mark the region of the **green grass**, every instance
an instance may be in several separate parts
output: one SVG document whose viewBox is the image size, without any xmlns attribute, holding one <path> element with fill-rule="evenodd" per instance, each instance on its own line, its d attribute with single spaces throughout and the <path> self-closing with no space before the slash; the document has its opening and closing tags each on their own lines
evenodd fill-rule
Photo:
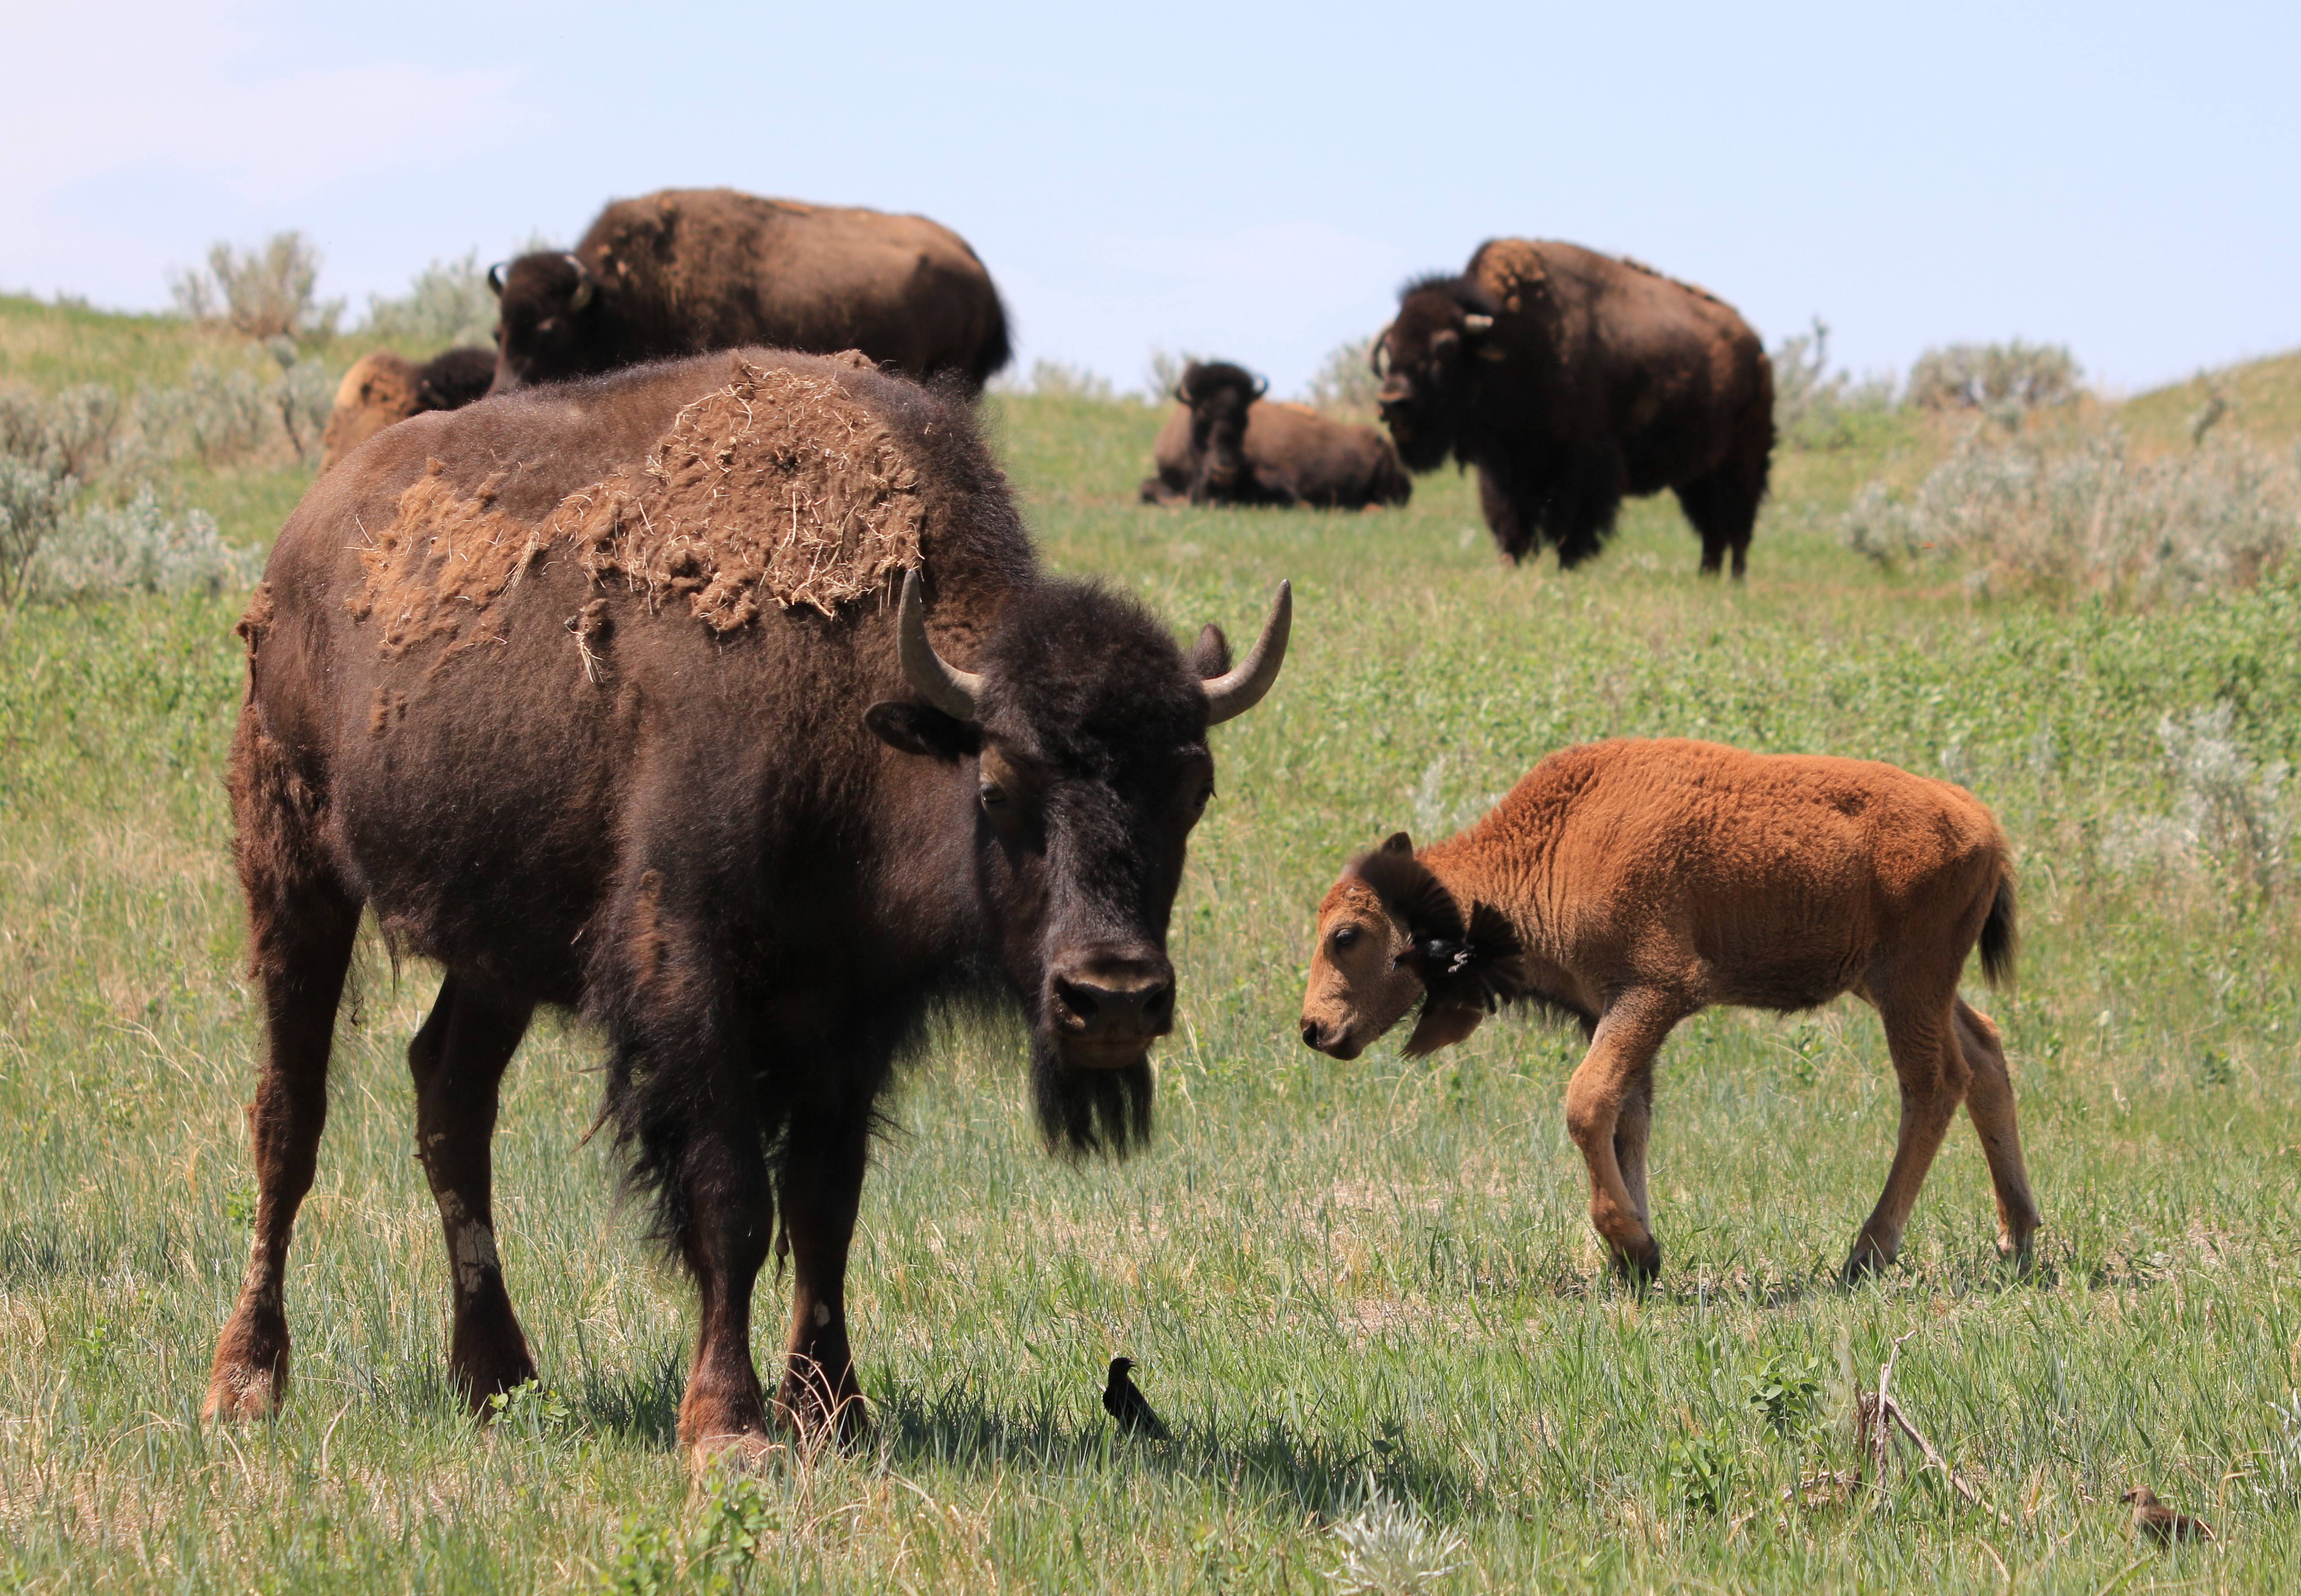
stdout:
<svg viewBox="0 0 2301 1596">
<path fill-rule="evenodd" d="M 2293 1587 L 2301 1497 L 2262 1500 L 2245 1475 L 2276 1433 L 2268 1405 L 2301 1383 L 2295 901 L 2106 867 L 2100 842 L 2118 818 L 2170 809 L 2157 721 L 2226 698 L 2250 756 L 2301 762 L 2301 592 L 2286 584 L 2168 615 L 1970 601 L 1959 589 L 1880 574 L 1836 543 L 1831 516 L 1859 482 L 1932 447 L 1915 428 L 1784 461 L 1744 588 L 1698 581 L 1695 541 L 1666 503 L 1635 506 L 1607 556 L 1582 573 L 1498 568 L 1462 478 L 1425 477 L 1404 514 L 1156 512 L 1134 506 L 1157 414 L 1129 407 L 1001 400 L 996 429 L 1050 561 L 1137 589 L 1176 625 L 1251 630 L 1279 575 L 1296 581 L 1296 646 L 1270 702 L 1217 734 L 1220 796 L 1201 828 L 1175 919 L 1184 1023 L 1162 1052 L 1158 1142 L 1125 1166 L 1066 1167 L 1034 1145 L 1011 1034 L 954 1028 L 908 1074 L 866 1192 L 849 1299 L 875 1428 L 853 1454 L 777 1463 L 758 1479 L 759 1589 L 1319 1590 L 1369 1479 L 1466 1542 L 1445 1591 L 2201 1589 Z M 0 1588 L 316 1591 L 598 1588 L 628 1545 L 699 1535 L 716 1498 L 690 1487 L 671 1441 L 692 1303 L 615 1207 L 610 1159 L 580 1141 L 597 1102 L 593 1040 L 547 1024 L 515 1065 L 498 1147 L 498 1211 L 512 1289 L 559 1405 L 478 1433 L 443 1387 L 446 1262 L 412 1142 L 404 1053 L 436 976 L 371 952 L 338 1055 L 330 1128 L 290 1271 L 297 1387 L 276 1425 L 205 1431 L 195 1412 L 247 1245 L 245 1131 L 255 1041 L 219 772 L 240 687 L 231 601 L 189 598 L 25 613 L 0 642 Z M 1963 780 L 1999 811 L 2021 851 L 2025 957 L 2019 990 L 1982 1001 L 2004 1024 L 2046 1232 L 2033 1279 L 1995 1263 L 1986 1174 L 1970 1132 L 1953 1133 L 1893 1273 L 1853 1293 L 1829 1278 L 1885 1174 L 1896 1100 L 1878 1025 L 1852 1004 L 1790 1021 L 1719 1012 L 1685 1024 L 1663 1054 L 1653 1168 L 1665 1281 L 1642 1298 L 1603 1277 L 1560 1104 L 1574 1038 L 1512 1016 L 1435 1060 L 1325 1060 L 1293 1037 L 1311 907 L 1345 856 L 1397 825 L 1456 824 L 1560 743 L 1664 731 L 1879 757 Z M 2011 1527 L 1903 1465 L 1889 1494 L 1810 1509 L 1780 1500 L 1800 1476 L 1854 1465 L 1844 1366 L 1864 1383 L 1906 1332 L 1894 1384 L 1907 1409 Z M 2174 1556 L 2132 1547 L 2116 1496 L 2137 1481 L 2215 1521 L 2225 1544 Z M 1117 1442 L 1095 1400 L 1103 1360 L 1122 1349 L 1179 1436 L 1170 1448 Z M 1749 1397 L 1783 1363 L 1820 1366 L 1820 1422 L 1781 1437 Z M 240 525 L 279 513 L 288 486 L 187 480 L 192 503 L 241 493 Z M 772 1288 L 763 1287 L 762 1352 L 779 1338 Z"/>
</svg>

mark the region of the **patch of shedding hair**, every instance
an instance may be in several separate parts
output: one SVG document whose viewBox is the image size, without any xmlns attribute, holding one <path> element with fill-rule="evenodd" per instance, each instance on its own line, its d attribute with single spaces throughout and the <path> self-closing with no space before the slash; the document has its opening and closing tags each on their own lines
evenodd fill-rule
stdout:
<svg viewBox="0 0 2301 1596">
<path fill-rule="evenodd" d="M 917 466 L 894 433 L 833 377 L 754 364 L 736 355 L 730 381 L 685 405 L 640 466 L 622 465 L 600 481 L 567 494 L 541 522 L 528 522 L 497 506 L 509 473 L 492 474 L 468 494 L 455 487 L 437 460 L 400 496 L 392 525 L 359 548 L 365 581 L 346 603 L 356 621 L 379 616 L 378 650 L 393 658 L 421 641 L 447 638 L 449 654 L 496 636 L 484 623 L 533 564 L 565 545 L 592 580 L 640 595 L 650 610 L 683 597 L 690 614 L 715 633 L 731 633 L 755 619 L 764 601 L 786 608 L 805 605 L 829 617 L 848 600 L 881 591 L 891 574 L 918 566 L 924 506 Z M 859 355 L 839 358 L 855 371 L 871 369 Z"/>
</svg>

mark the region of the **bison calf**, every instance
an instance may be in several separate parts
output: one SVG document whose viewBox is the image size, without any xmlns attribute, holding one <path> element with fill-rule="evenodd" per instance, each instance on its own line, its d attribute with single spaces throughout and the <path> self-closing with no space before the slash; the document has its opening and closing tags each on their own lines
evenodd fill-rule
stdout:
<svg viewBox="0 0 2301 1596">
<path fill-rule="evenodd" d="M 1874 762 L 1806 756 L 1762 756 L 1694 740 L 1615 740 L 1562 750 L 1543 760 L 1497 807 L 1467 831 L 1418 852 L 1404 831 L 1351 864 L 1323 901 L 1301 1029 L 1309 1046 L 1349 1060 L 1421 1003 L 1406 1052 L 1416 1057 L 1464 1039 L 1503 1001 L 1525 998 L 1577 1018 L 1591 1044 L 1567 1087 L 1568 1125 L 1589 1167 L 1592 1221 L 1619 1269 L 1642 1278 L 1660 1269 L 1644 1179 L 1654 1054 L 1676 1023 L 1713 1004 L 1798 1011 L 1852 990 L 1876 1008 L 1883 1023 L 1904 1104 L 1896 1149 L 1882 1197 L 1856 1237 L 1844 1272 L 1849 1280 L 1894 1259 L 1918 1191 L 1961 1100 L 1979 1133 L 1999 1205 L 2001 1255 L 2026 1259 L 2039 1220 L 2021 1153 L 2012 1089 L 1995 1025 L 1958 997 L 1960 977 L 1978 939 L 1990 981 L 2009 977 L 2015 952 L 2014 890 L 2006 840 L 1989 811 L 1964 790 Z"/>
<path fill-rule="evenodd" d="M 1232 363 L 1191 363 L 1175 392 L 1179 405 L 1162 427 L 1153 449 L 1157 472 L 1141 486 L 1142 502 L 1166 505 L 1217 503 L 1355 509 L 1407 503 L 1412 487 L 1389 440 L 1375 429 L 1335 422 L 1301 405 L 1262 401 L 1268 384 Z"/>
<path fill-rule="evenodd" d="M 491 350 L 474 347 L 453 348 L 420 365 L 391 351 L 375 351 L 355 363 L 339 384 L 323 434 L 320 473 L 324 474 L 354 448 L 385 428 L 420 413 L 456 410 L 483 397 L 492 382 L 497 357 Z"/>
</svg>

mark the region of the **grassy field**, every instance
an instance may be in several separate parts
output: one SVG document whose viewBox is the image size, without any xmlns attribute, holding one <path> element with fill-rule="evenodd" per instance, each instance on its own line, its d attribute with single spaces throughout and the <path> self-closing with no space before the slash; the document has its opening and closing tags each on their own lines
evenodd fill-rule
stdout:
<svg viewBox="0 0 2301 1596">
<path fill-rule="evenodd" d="M 1460 1542 L 1435 1591 L 2253 1591 L 2301 1586 L 2301 1440 L 2272 1409 L 2301 1385 L 2301 1088 L 2290 810 L 2270 766 L 2301 760 L 2301 586 L 2284 581 L 2173 614 L 1972 601 L 1961 585 L 1882 574 L 1837 544 L 1833 515 L 1863 480 L 1923 470 L 1938 440 L 1896 422 L 1852 450 L 1786 457 L 1743 588 L 1695 579 L 1696 542 L 1666 504 L 1635 506 L 1608 556 L 1584 572 L 1498 569 L 1462 479 L 1427 477 L 1403 514 L 1152 512 L 1132 504 L 1158 417 L 1135 406 L 999 399 L 998 436 L 1050 562 L 1137 589 L 1176 624 L 1250 629 L 1278 576 L 1296 583 L 1296 646 L 1270 702 L 1216 735 L 1221 794 L 1201 830 L 1175 923 L 1183 1024 L 1162 1050 L 1158 1142 L 1127 1166 L 1069 1168 L 1041 1154 L 1023 1108 L 1017 1039 L 954 1027 L 908 1075 L 866 1194 L 849 1299 L 875 1425 L 851 1453 L 779 1462 L 749 1483 L 691 1486 L 671 1442 L 692 1304 L 616 1209 L 603 1147 L 577 1147 L 598 1099 L 591 1039 L 545 1024 L 514 1066 L 498 1149 L 498 1213 L 511 1285 L 550 1387 L 481 1433 L 443 1386 L 447 1264 L 413 1144 L 404 1052 L 436 978 L 371 952 L 340 1039 L 329 1132 L 291 1270 L 297 1388 L 279 1423 L 219 1433 L 196 1420 L 209 1356 L 243 1266 L 251 1187 L 242 1119 L 256 1047 L 219 770 L 240 689 L 231 597 L 26 611 L 0 640 L 0 1590 L 1333 1590 L 1343 1524 L 1378 1490 Z M 2025 958 L 2017 990 L 1977 999 L 2004 1024 L 2046 1229 L 2033 1277 L 2000 1267 L 1979 1146 L 1954 1131 L 1893 1272 L 1850 1293 L 1830 1277 L 1885 1174 L 1897 1101 L 1878 1025 L 1851 1003 L 1794 1020 L 1718 1012 L 1684 1025 L 1662 1057 L 1653 1174 L 1666 1277 L 1641 1296 L 1603 1276 L 1560 1103 L 1576 1037 L 1513 1017 L 1431 1061 L 1324 1059 L 1294 1037 L 1311 907 L 1346 856 L 1402 824 L 1427 838 L 1461 823 L 1560 743 L 1632 732 L 1879 757 L 1964 781 L 1998 810 L 2021 854 Z M 1855 1466 L 1852 1394 L 1902 1337 L 1895 1391 L 1987 1508 L 1902 1455 L 1887 1490 L 1808 1504 L 1798 1481 Z M 2219 803 L 2259 812 L 2253 852 L 2138 863 L 2130 840 Z M 301 481 L 289 471 L 180 483 L 239 538 L 269 532 Z M 2138 1483 L 2213 1520 L 2222 1545 L 2171 1553 L 2131 1542 L 2118 1495 Z M 1117 1441 L 1096 1400 L 1103 1361 L 1122 1350 L 1178 1435 L 1170 1445 Z M 2219 787 L 2169 765 L 2160 729 L 2225 703 Z"/>
</svg>

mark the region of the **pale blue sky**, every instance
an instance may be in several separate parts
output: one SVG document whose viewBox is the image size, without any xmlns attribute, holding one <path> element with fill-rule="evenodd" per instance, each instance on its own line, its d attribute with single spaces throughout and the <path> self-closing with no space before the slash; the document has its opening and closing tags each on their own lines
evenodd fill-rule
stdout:
<svg viewBox="0 0 2301 1596">
<path fill-rule="evenodd" d="M 0 38 L 15 64 L 0 130 L 0 285 L 134 307 L 163 304 L 167 269 L 197 262 L 209 241 L 300 226 L 327 254 L 323 289 L 361 306 L 438 256 L 502 254 L 534 231 L 570 241 L 607 197 L 705 183 L 933 214 L 972 240 L 1006 293 L 1023 355 L 1084 363 L 1130 386 L 1153 345 L 1230 355 L 1293 389 L 1334 344 L 1381 324 L 1402 278 L 1460 263 L 1490 234 L 1560 237 L 1640 256 L 1735 302 L 1770 341 L 1821 313 L 1846 364 L 1902 367 L 1929 343 L 2016 336 L 2067 341 L 2098 380 L 2127 390 L 2301 342 L 2301 5 L 1936 4 L 1923 7 L 1651 5 L 1260 6 L 1172 0 L 1133 9 L 881 4 L 319 6 L 203 0 L 32 9 L 10 0 Z"/>
</svg>

